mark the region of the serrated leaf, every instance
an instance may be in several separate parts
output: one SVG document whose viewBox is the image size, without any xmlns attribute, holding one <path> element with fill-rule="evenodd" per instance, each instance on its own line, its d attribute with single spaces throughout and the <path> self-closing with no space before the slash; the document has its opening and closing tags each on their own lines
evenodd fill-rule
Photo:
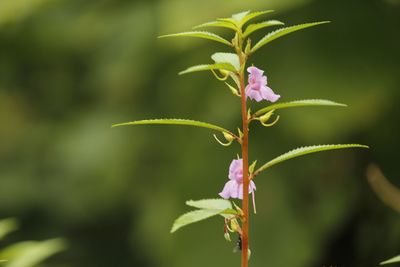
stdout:
<svg viewBox="0 0 400 267">
<path fill-rule="evenodd" d="M 272 166 L 290 159 L 308 154 L 324 151 L 331 150 L 341 149 L 352 148 L 368 148 L 370 147 L 364 145 L 358 144 L 336 144 L 334 145 L 319 145 L 309 146 L 297 148 L 279 156 L 268 162 L 260 167 L 255 173 L 256 174 L 257 174 Z"/>
<path fill-rule="evenodd" d="M 394 263 L 400 262 L 400 255 L 397 256 L 392 258 L 388 260 L 381 262 L 380 265 L 382 265 Z"/>
<path fill-rule="evenodd" d="M 4 219 L 0 221 L 0 240 L 5 237 L 5 236 L 13 231 L 14 231 L 18 228 L 18 224 L 16 220 L 12 218 L 8 218 L 10 219 Z"/>
<path fill-rule="evenodd" d="M 274 31 L 270 33 L 265 36 L 252 47 L 251 52 L 252 53 L 253 53 L 260 48 L 270 42 L 281 37 L 300 30 L 311 27 L 323 24 L 329 23 L 331 21 L 325 21 L 321 22 L 307 23 L 304 24 L 296 25 L 279 29 Z"/>
<path fill-rule="evenodd" d="M 250 12 L 250 10 L 246 11 L 245 11 L 238 13 L 234 14 L 230 17 L 233 17 L 231 18 L 238 22 L 242 21 Z"/>
<path fill-rule="evenodd" d="M 179 75 L 181 75 L 189 73 L 202 71 L 213 70 L 218 70 L 216 69 L 231 71 L 231 72 L 235 72 L 236 70 L 234 66 L 228 63 L 216 63 L 214 64 L 206 64 L 198 65 L 190 67 L 183 71 L 179 72 Z"/>
<path fill-rule="evenodd" d="M 284 23 L 280 21 L 276 20 L 268 20 L 270 21 L 265 21 L 260 23 L 252 24 L 246 27 L 246 29 L 243 35 L 243 38 L 245 38 L 254 32 L 261 29 L 273 26 L 282 25 L 284 25 Z"/>
<path fill-rule="evenodd" d="M 240 62 L 239 58 L 237 54 L 232 53 L 216 52 L 218 53 L 214 53 L 211 57 L 216 63 L 226 63 L 230 64 L 234 67 L 236 71 L 239 71 L 240 69 Z"/>
<path fill-rule="evenodd" d="M 241 25 L 243 25 L 247 22 L 255 18 L 268 13 L 274 12 L 274 10 L 264 10 L 266 11 L 262 11 L 252 12 L 243 17 L 244 18 L 240 21 Z"/>
<path fill-rule="evenodd" d="M 50 239 L 52 240 L 40 241 L 31 241 L 21 242 L 10 246 L 2 250 L 0 254 L 0 258 L 7 259 L 6 267 L 32 267 L 43 261 L 49 257 L 65 249 L 66 245 L 65 241 L 61 239 Z"/>
<path fill-rule="evenodd" d="M 184 214 L 177 218 L 174 222 L 171 231 L 171 233 L 175 232 L 175 231 L 184 226 L 215 216 L 219 214 L 221 212 L 218 210 L 196 210 Z"/>
<path fill-rule="evenodd" d="M 254 113 L 254 116 L 258 116 L 268 112 L 272 110 L 297 107 L 316 106 L 330 106 L 345 107 L 348 105 L 344 104 L 335 102 L 330 100 L 320 99 L 307 99 L 303 100 L 297 100 L 288 102 L 284 102 L 271 105 L 261 109 Z"/>
<path fill-rule="evenodd" d="M 201 199 L 203 200 L 198 200 L 196 201 L 192 200 L 186 201 L 186 205 L 197 208 L 202 209 L 223 211 L 228 209 L 232 209 L 232 205 L 230 201 L 223 199 Z"/>
<path fill-rule="evenodd" d="M 195 29 L 209 27 L 217 27 L 228 28 L 233 30 L 236 31 L 236 27 L 231 23 L 223 21 L 210 21 L 212 22 L 207 22 L 196 26 L 192 28 Z"/>
<path fill-rule="evenodd" d="M 216 34 L 210 32 L 202 31 L 191 31 L 187 32 L 184 32 L 159 36 L 159 38 L 176 37 L 194 37 L 212 40 L 215 41 L 225 44 L 229 46 L 233 46 L 232 45 L 230 42 Z"/>
<path fill-rule="evenodd" d="M 146 125 L 157 124 L 178 125 L 182 125 L 206 128 L 222 132 L 224 132 L 232 134 L 230 131 L 219 126 L 208 123 L 193 120 L 183 119 L 151 119 L 149 120 L 141 120 L 129 122 L 115 124 L 111 126 L 114 127 L 122 126 L 137 125 Z"/>
</svg>

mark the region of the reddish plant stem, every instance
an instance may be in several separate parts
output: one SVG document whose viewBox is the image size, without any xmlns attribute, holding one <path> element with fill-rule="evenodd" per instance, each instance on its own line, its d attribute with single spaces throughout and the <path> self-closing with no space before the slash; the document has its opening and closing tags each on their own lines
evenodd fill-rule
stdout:
<svg viewBox="0 0 400 267">
<path fill-rule="evenodd" d="M 241 102 L 242 122 L 242 128 L 243 136 L 241 146 L 242 151 L 243 167 L 243 193 L 242 208 L 243 212 L 242 229 L 242 233 L 241 237 L 242 241 L 242 252 L 241 267 L 248 267 L 248 259 L 249 237 L 249 185 L 248 158 L 248 122 L 246 100 L 245 90 L 244 71 L 244 67 L 246 63 L 246 57 L 242 52 L 240 56 L 241 70 L 239 75 L 240 81 Z"/>
</svg>

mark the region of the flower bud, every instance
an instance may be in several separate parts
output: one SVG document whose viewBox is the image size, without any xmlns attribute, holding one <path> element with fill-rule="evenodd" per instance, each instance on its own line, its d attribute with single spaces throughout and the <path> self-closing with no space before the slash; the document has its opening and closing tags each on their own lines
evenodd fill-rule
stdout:
<svg viewBox="0 0 400 267">
<path fill-rule="evenodd" d="M 219 69 L 219 71 L 221 74 L 222 75 L 225 77 L 229 76 L 230 74 L 230 72 L 226 70 L 222 69 Z"/>
<path fill-rule="evenodd" d="M 254 171 L 257 161 L 256 159 L 249 167 L 249 172 L 251 175 Z"/>
<path fill-rule="evenodd" d="M 249 38 L 248 37 L 247 42 L 245 49 L 245 53 L 248 55 L 250 53 L 251 49 L 251 39 Z"/>
<path fill-rule="evenodd" d="M 273 112 L 276 110 L 272 110 L 266 113 L 260 117 L 259 116 L 259 120 L 263 123 L 266 123 L 271 117 L 273 114 Z"/>
<path fill-rule="evenodd" d="M 234 136 L 226 132 L 223 132 L 223 135 L 228 142 L 232 142 L 234 140 Z"/>
<path fill-rule="evenodd" d="M 239 232 L 241 230 L 239 224 L 236 219 L 232 219 L 231 222 L 231 229 L 235 232 Z"/>
<path fill-rule="evenodd" d="M 224 235 L 225 240 L 229 242 L 231 242 L 231 240 L 229 232 L 225 232 Z"/>
</svg>

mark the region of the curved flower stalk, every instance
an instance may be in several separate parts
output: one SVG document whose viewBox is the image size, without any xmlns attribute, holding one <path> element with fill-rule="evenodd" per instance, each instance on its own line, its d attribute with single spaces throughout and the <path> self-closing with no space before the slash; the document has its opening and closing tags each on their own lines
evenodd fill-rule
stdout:
<svg viewBox="0 0 400 267">
<path fill-rule="evenodd" d="M 167 124 L 192 126 L 206 128 L 222 133 L 227 142 L 220 141 L 216 135 L 213 135 L 221 145 L 227 146 L 236 140 L 240 145 L 240 156 L 231 162 L 228 173 L 228 179 L 219 195 L 223 199 L 208 199 L 196 201 L 189 201 L 185 203 L 198 209 L 189 212 L 176 219 L 172 227 L 171 233 L 186 225 L 219 215 L 223 217 L 223 234 L 226 241 L 231 241 L 230 234 L 238 235 L 238 242 L 237 247 L 241 252 L 241 267 L 247 267 L 250 254 L 249 243 L 249 193 L 253 198 L 253 206 L 255 210 L 254 196 L 256 188 L 254 178 L 270 167 L 293 158 L 317 152 L 330 150 L 356 147 L 361 148 L 367 148 L 367 146 L 356 144 L 307 146 L 293 150 L 267 162 L 256 170 L 256 160 L 249 166 L 249 122 L 256 120 L 266 127 L 271 127 L 278 123 L 279 115 L 273 118 L 274 113 L 285 108 L 320 106 L 342 107 L 347 105 L 324 99 L 310 99 L 285 102 L 279 102 L 281 95 L 272 90 L 262 69 L 254 66 L 248 66 L 249 59 L 258 50 L 271 42 L 289 34 L 308 28 L 328 23 L 330 21 L 315 22 L 283 27 L 272 31 L 256 42 L 251 39 L 254 32 L 273 27 L 284 25 L 284 23 L 275 19 L 253 23 L 252 21 L 262 16 L 274 12 L 271 10 L 253 12 L 247 11 L 235 14 L 228 18 L 222 18 L 196 26 L 190 31 L 160 36 L 160 38 L 173 37 L 191 37 L 205 39 L 223 44 L 225 48 L 232 49 L 228 52 L 217 52 L 210 56 L 212 61 L 190 67 L 180 72 L 179 74 L 199 73 L 204 71 L 211 72 L 218 81 L 223 81 L 233 96 L 240 97 L 241 113 L 241 125 L 238 129 L 238 134 L 216 125 L 190 120 L 166 119 L 136 121 L 114 125 L 119 126 L 151 124 Z M 229 31 L 230 37 L 223 37 L 211 32 L 204 31 L 203 28 L 221 28 Z M 248 107 L 253 101 L 260 102 L 273 103 L 253 113 Z M 238 199 L 242 202 L 240 207 L 228 199 Z"/>
</svg>

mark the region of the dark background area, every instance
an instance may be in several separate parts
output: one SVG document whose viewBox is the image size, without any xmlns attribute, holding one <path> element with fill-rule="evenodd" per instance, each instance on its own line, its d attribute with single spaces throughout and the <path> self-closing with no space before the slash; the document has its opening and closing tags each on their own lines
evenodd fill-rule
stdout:
<svg viewBox="0 0 400 267">
<path fill-rule="evenodd" d="M 62 0 L 0 0 L 0 218 L 15 217 L 21 221 L 20 231 L 13 233 L 2 245 L 25 239 L 40 240 L 59 236 L 68 239 L 69 249 L 47 261 L 47 266 L 61 267 L 150 266 L 159 267 L 238 266 L 240 254 L 232 254 L 232 246 L 223 239 L 222 220 L 216 218 L 184 228 L 172 236 L 169 232 L 173 219 L 190 208 L 184 206 L 184 200 L 217 197 L 227 179 L 228 166 L 240 148 L 236 145 L 226 148 L 216 144 L 208 130 L 162 126 L 110 128 L 110 124 L 138 119 L 166 117 L 189 118 L 215 123 L 230 129 L 240 125 L 239 101 L 209 73 L 178 76 L 178 72 L 192 65 L 211 62 L 211 53 L 227 51 L 221 44 L 199 39 L 156 39 L 158 35 L 188 30 L 193 26 L 244 10 L 277 10 L 264 18 L 282 20 L 289 25 L 330 19 L 333 23 L 293 34 L 273 42 L 256 53 L 249 63 L 266 70 L 270 87 L 282 97 L 280 101 L 311 98 L 325 98 L 348 104 L 349 108 L 308 108 L 280 111 L 281 119 L 275 127 L 265 128 L 255 124 L 251 130 L 250 157 L 262 163 L 297 146 L 334 143 L 361 143 L 369 145 L 372 149 L 334 151 L 297 159 L 272 168 L 256 179 L 258 215 L 251 217 L 252 266 L 310 267 L 314 266 L 369 267 L 400 253 L 400 216 L 378 200 L 365 179 L 365 169 L 370 162 L 376 162 L 392 182 L 400 187 L 398 166 L 400 145 L 399 103 L 400 97 L 400 0 L 358 0 L 344 1 L 280 0 L 262 1 L 168 0 L 160 1 L 98 0 L 94 1 Z M 217 30 L 225 38 L 231 38 L 230 32 Z M 252 39 L 262 38 L 260 31 Z M 263 105 L 251 103 L 255 109 Z"/>
</svg>

